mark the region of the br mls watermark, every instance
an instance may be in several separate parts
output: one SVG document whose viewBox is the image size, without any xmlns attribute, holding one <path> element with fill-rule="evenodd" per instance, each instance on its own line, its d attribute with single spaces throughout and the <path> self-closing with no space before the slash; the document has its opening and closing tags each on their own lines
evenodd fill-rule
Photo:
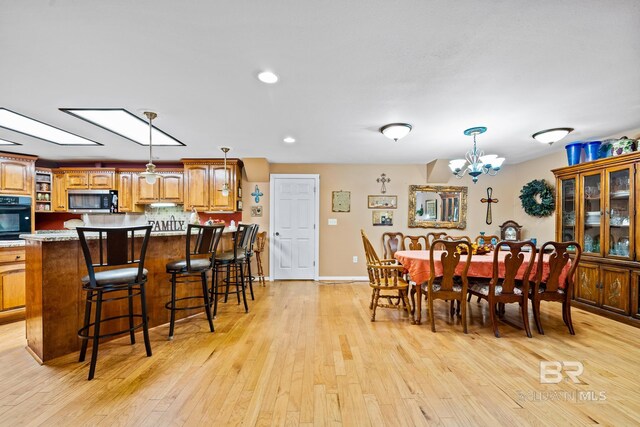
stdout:
<svg viewBox="0 0 640 427">
<path fill-rule="evenodd" d="M 584 371 L 584 366 L 582 362 L 576 361 L 540 361 L 539 366 L 539 378 L 540 384 L 558 384 L 564 381 L 576 384 L 585 384 L 579 379 Z M 606 391 L 586 390 L 569 391 L 557 390 L 542 391 L 517 391 L 518 399 L 530 401 L 593 401 L 593 402 L 606 400 Z"/>
<path fill-rule="evenodd" d="M 584 371 L 584 365 L 578 361 L 540 361 L 539 368 L 539 378 L 541 384 L 559 384 L 565 377 L 569 380 L 576 384 L 581 384 L 579 377 Z"/>
</svg>

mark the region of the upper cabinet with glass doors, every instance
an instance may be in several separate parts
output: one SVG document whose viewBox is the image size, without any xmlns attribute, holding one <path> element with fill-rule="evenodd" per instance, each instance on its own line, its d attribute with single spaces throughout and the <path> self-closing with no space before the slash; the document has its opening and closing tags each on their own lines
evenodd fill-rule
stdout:
<svg viewBox="0 0 640 427">
<path fill-rule="evenodd" d="M 583 255 L 589 257 L 602 257 L 614 260 L 640 260 L 640 254 L 636 254 L 636 245 L 640 240 L 640 236 L 635 236 L 636 223 L 640 218 L 636 218 L 635 200 L 636 192 L 640 192 L 640 178 L 636 178 L 636 169 L 640 170 L 640 152 L 625 156 L 614 157 L 554 170 L 557 180 L 556 240 L 561 241 L 577 241 L 582 247 Z"/>
</svg>

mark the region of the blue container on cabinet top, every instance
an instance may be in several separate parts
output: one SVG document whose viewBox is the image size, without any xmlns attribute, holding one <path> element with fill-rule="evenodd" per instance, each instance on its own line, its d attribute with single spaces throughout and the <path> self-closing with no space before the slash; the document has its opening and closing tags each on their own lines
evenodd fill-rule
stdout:
<svg viewBox="0 0 640 427">
<path fill-rule="evenodd" d="M 585 161 L 590 161 L 597 160 L 599 157 L 599 151 L 601 143 L 601 141 L 590 141 L 592 142 L 588 142 L 584 143 L 585 155 Z"/>
<path fill-rule="evenodd" d="M 569 144 L 565 146 L 567 152 L 568 164 L 570 166 L 575 165 L 580 163 L 582 148 L 583 144 L 580 142 L 575 142 Z"/>
</svg>

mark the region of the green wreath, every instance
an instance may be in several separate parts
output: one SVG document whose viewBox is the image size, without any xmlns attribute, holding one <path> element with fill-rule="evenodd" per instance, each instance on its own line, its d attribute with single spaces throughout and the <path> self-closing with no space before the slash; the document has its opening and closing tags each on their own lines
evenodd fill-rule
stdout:
<svg viewBox="0 0 640 427">
<path fill-rule="evenodd" d="M 524 186 L 521 191 L 520 197 L 523 208 L 528 215 L 539 217 L 545 217 L 551 215 L 555 209 L 555 204 L 554 189 L 544 180 L 533 180 Z M 538 201 L 536 196 L 540 197 L 540 204 Z"/>
</svg>

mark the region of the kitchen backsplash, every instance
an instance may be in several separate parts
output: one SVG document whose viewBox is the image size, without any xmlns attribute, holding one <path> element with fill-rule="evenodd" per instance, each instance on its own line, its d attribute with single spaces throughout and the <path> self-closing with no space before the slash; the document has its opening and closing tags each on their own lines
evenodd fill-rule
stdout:
<svg viewBox="0 0 640 427">
<path fill-rule="evenodd" d="M 186 230 L 188 224 L 191 216 L 191 212 L 185 212 L 181 206 L 155 208 L 147 206 L 144 213 L 108 214 L 83 214 L 82 219 L 86 226 L 107 226 L 111 227 L 142 225 L 152 224 L 152 231 L 173 231 Z M 199 218 L 202 223 L 209 219 L 214 219 L 223 220 L 228 224 L 233 220 L 237 223 L 241 221 L 242 217 L 242 213 L 222 214 L 209 214 L 202 212 L 198 212 Z"/>
<path fill-rule="evenodd" d="M 137 225 L 146 225 L 149 221 L 153 221 L 154 231 L 187 229 L 186 228 L 191 212 L 184 212 L 182 206 L 162 208 L 151 208 L 149 205 L 144 213 L 102 214 L 75 214 L 50 212 L 36 215 L 36 230 L 60 230 L 64 229 L 64 222 L 73 219 L 82 219 L 87 226 L 109 226 L 113 227 Z M 242 212 L 228 213 L 210 213 L 199 212 L 200 221 L 204 223 L 207 219 L 222 220 L 228 225 L 232 220 L 238 223 L 242 221 Z"/>
</svg>

